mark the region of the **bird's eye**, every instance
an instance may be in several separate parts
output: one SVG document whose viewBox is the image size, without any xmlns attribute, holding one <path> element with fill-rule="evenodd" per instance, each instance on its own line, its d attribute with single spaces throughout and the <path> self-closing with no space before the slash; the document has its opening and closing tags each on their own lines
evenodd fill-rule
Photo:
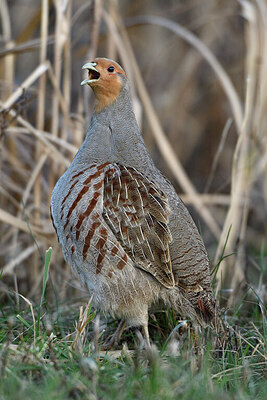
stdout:
<svg viewBox="0 0 267 400">
<path fill-rule="evenodd" d="M 107 71 L 110 72 L 114 72 L 114 70 L 115 70 L 113 66 L 109 66 L 111 67 L 108 67 Z"/>
</svg>

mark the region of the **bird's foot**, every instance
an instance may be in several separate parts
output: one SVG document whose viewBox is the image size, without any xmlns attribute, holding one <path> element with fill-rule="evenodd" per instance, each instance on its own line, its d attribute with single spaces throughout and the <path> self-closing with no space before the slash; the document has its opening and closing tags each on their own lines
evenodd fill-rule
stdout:
<svg viewBox="0 0 267 400">
<path fill-rule="evenodd" d="M 115 340 L 114 339 L 114 335 L 113 335 L 110 340 L 102 345 L 100 350 L 103 351 L 108 351 L 112 349 L 113 347 L 117 346 L 118 342 L 117 344 Z"/>
<path fill-rule="evenodd" d="M 121 320 L 119 325 L 117 329 L 108 342 L 104 343 L 101 347 L 101 351 L 108 351 L 117 346 L 120 340 L 122 334 L 125 327 L 125 320 Z"/>
</svg>

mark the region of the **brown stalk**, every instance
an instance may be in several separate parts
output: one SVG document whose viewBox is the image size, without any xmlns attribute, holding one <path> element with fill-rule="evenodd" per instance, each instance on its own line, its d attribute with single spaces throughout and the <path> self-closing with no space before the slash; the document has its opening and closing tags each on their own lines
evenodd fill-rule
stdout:
<svg viewBox="0 0 267 400">
<path fill-rule="evenodd" d="M 238 139 L 235 150 L 234 155 L 232 171 L 231 202 L 225 221 L 221 237 L 218 246 L 216 254 L 216 260 L 218 263 L 229 229 L 231 225 L 231 233 L 224 251 L 226 255 L 231 253 L 236 250 L 237 239 L 239 243 L 237 247 L 237 256 L 230 259 L 225 259 L 220 265 L 217 276 L 219 281 L 217 291 L 222 287 L 223 281 L 231 276 L 231 286 L 234 291 L 244 279 L 244 244 L 247 221 L 249 199 L 249 195 L 251 180 L 251 166 L 250 162 L 251 142 L 253 123 L 254 108 L 258 75 L 257 60 L 259 56 L 259 34 L 258 27 L 259 21 L 255 7 L 250 4 L 242 2 L 243 11 L 248 23 L 246 27 L 247 39 L 246 71 L 247 81 L 244 117 L 241 128 L 241 133 Z M 234 266 L 234 275 L 230 273 Z M 233 297 L 229 299 L 232 301 Z"/>
<path fill-rule="evenodd" d="M 77 351 L 81 353 L 83 352 L 83 346 L 86 338 L 87 330 L 87 325 L 90 318 L 90 314 L 88 316 L 89 310 L 91 307 L 92 299 L 93 297 L 91 296 L 86 306 L 85 307 L 81 306 L 80 309 L 80 313 L 78 321 L 76 321 L 76 328 L 75 337 L 72 344 L 72 348 Z"/>
<path fill-rule="evenodd" d="M 36 184 L 39 189 L 39 185 L 40 187 L 40 192 L 41 192 L 41 182 L 40 175 L 43 167 L 46 161 L 48 156 L 47 151 L 43 151 L 43 155 L 40 151 L 40 155 L 32 172 L 30 179 L 29 179 L 23 194 L 22 199 L 23 204 L 25 208 L 25 206 L 32 188 L 34 188 L 34 205 L 35 209 L 34 218 L 36 223 L 40 225 L 40 217 L 41 197 L 41 193 L 39 193 L 38 192 L 37 198 L 35 194 L 36 188 Z M 37 204 L 36 202 L 38 198 L 39 202 Z M 37 141 L 41 149 L 40 143 Z"/>
<path fill-rule="evenodd" d="M 62 0 L 55 0 L 54 5 L 55 3 L 56 19 L 55 36 L 54 59 L 54 73 L 56 82 L 58 82 L 58 87 L 61 80 L 61 76 L 62 62 L 61 64 L 63 47 L 67 39 L 66 34 L 66 27 L 67 25 L 65 13 L 68 0 L 66 3 Z M 54 92 L 52 102 L 52 122 L 51 131 L 52 135 L 56 137 L 59 136 L 59 102 L 58 93 Z M 51 194 L 55 184 L 56 176 L 56 172 L 55 168 L 56 164 L 53 160 L 50 165 L 49 184 L 49 190 L 50 194 Z"/>
<path fill-rule="evenodd" d="M 14 46 L 14 42 L 12 40 L 11 28 L 11 24 L 9 12 L 8 7 L 6 0 L 0 1 L 0 16 L 1 20 L 2 30 L 3 39 L 5 43 L 5 48 L 8 50 Z M 6 85 L 6 96 L 9 96 L 11 92 L 14 85 L 14 72 L 15 56 L 12 54 L 6 57 L 3 64 L 4 71 L 3 72 L 3 78 Z M 16 147 L 12 141 L 8 140 L 7 143 L 7 148 L 9 148 L 12 155 L 16 156 Z M 5 202 L 3 198 L 0 204 L 5 208 Z M 2 171 L 2 160 L 0 156 L 0 168 Z"/>
<path fill-rule="evenodd" d="M 39 60 L 41 65 L 46 63 L 47 51 L 48 24 L 48 15 L 49 7 L 48 0 L 42 0 L 41 25 L 41 39 L 40 56 Z M 39 82 L 37 110 L 37 117 L 36 126 L 38 130 L 44 130 L 45 106 L 46 84 L 46 76 L 44 73 L 40 78 Z M 40 174 L 41 169 L 37 169 L 39 173 L 35 177 L 34 194 L 35 216 L 38 224 L 40 220 L 40 208 L 42 193 L 41 182 L 41 178 Z M 36 142 L 35 157 L 36 161 L 38 161 L 41 155 L 42 150 L 38 141 Z M 24 204 L 27 196 L 23 196 Z M 28 192 L 31 186 L 28 185 Z"/>
<path fill-rule="evenodd" d="M 117 50 L 115 42 L 113 36 L 108 34 L 107 37 L 107 57 L 110 59 L 115 60 L 117 55 Z M 116 11 L 118 8 L 118 0 L 108 0 L 108 4 L 107 9 L 108 7 L 108 13 L 113 20 L 117 19 L 116 18 L 117 13 Z"/>
<path fill-rule="evenodd" d="M 16 217 L 2 209 L 0 209 L 0 221 L 15 227 L 18 229 L 27 233 L 29 233 L 29 228 L 26 222 L 25 222 L 21 219 Z M 31 229 L 33 233 L 37 235 L 41 235 L 45 236 L 54 234 L 54 230 L 52 226 L 48 228 L 44 226 L 41 228 L 32 224 L 31 225 Z"/>
<path fill-rule="evenodd" d="M 2 26 L 3 37 L 5 44 L 6 49 L 9 50 L 14 47 L 14 43 L 12 40 L 11 28 L 11 24 L 9 12 L 8 7 L 6 0 L 2 0 L 0 3 L 0 14 Z M 14 71 L 15 57 L 13 54 L 9 54 L 4 61 L 4 79 L 7 85 L 7 96 L 10 93 L 14 84 Z"/>
<path fill-rule="evenodd" d="M 71 86 L 71 35 L 70 37 L 71 31 L 71 18 L 72 2 L 73 1 L 69 0 L 66 9 L 65 15 L 66 29 L 66 39 L 64 43 L 63 50 L 63 63 L 64 67 L 63 72 L 63 97 L 65 101 L 66 109 L 66 114 L 69 115 L 70 113 L 70 108 Z M 68 127 L 64 117 L 63 121 L 61 133 L 61 137 L 66 140 L 68 135 L 67 134 L 67 129 Z"/>
<path fill-rule="evenodd" d="M 65 123 L 67 124 L 68 128 L 72 129 L 73 125 L 68 112 L 68 107 L 65 101 L 63 94 L 61 93 L 60 86 L 60 82 L 58 82 L 54 73 L 51 65 L 49 61 L 48 63 L 48 67 L 49 65 L 48 72 L 48 76 L 53 87 L 54 93 L 57 96 L 58 100 L 58 104 L 61 111 L 64 117 Z M 58 136 L 53 135 L 56 137 Z"/>
<path fill-rule="evenodd" d="M 9 262 L 2 268 L 3 273 L 3 277 L 5 275 L 12 275 L 15 267 L 21 263 L 26 259 L 32 255 L 36 250 L 36 245 L 33 245 L 26 248 L 17 256 Z"/>
<path fill-rule="evenodd" d="M 15 55 L 20 53 L 31 52 L 39 49 L 41 45 L 41 40 L 42 39 L 38 38 L 37 39 L 33 39 L 28 41 L 24 43 L 14 45 L 12 48 L 6 49 L 1 49 L 0 52 L 0 58 L 4 57 L 11 54 Z M 52 44 L 54 43 L 54 39 L 53 35 L 50 35 L 47 39 L 47 46 Z"/>
<path fill-rule="evenodd" d="M 22 96 L 25 90 L 26 90 L 39 78 L 47 71 L 49 66 L 48 63 L 43 63 L 38 66 L 24 81 L 16 91 L 12 93 L 9 97 L 1 106 L 1 111 L 6 110 L 7 110 L 12 107 L 17 100 Z"/>
<path fill-rule="evenodd" d="M 211 169 L 204 191 L 206 193 L 209 191 L 212 181 L 215 175 L 216 170 L 219 160 L 221 154 L 222 154 L 225 144 L 226 139 L 232 123 L 232 119 L 229 118 L 226 123 L 224 129 L 223 129 L 219 144 L 212 163 Z"/>
<path fill-rule="evenodd" d="M 259 140 L 259 147 L 261 150 L 258 155 L 258 157 L 255 156 L 256 161 L 253 173 L 253 182 L 260 178 L 261 175 L 263 179 L 263 192 L 266 209 L 267 207 L 267 181 L 264 177 L 266 177 L 267 165 L 267 142 L 266 138 L 267 124 L 267 118 L 266 114 L 267 104 L 267 73 L 266 75 L 267 67 L 267 6 L 265 0 L 258 0 L 257 3 L 259 10 L 259 15 L 261 19 L 260 32 L 262 46 L 261 51 L 259 67 L 259 83 L 257 101 L 255 108 L 255 131 L 254 140 Z"/>
<path fill-rule="evenodd" d="M 91 37 L 89 50 L 86 55 L 86 60 L 93 60 L 96 56 L 98 47 L 99 33 L 101 17 L 101 11 L 103 6 L 102 4 L 102 0 L 94 0 L 94 10 L 92 26 L 91 31 Z M 83 90 L 83 97 L 84 105 L 85 119 L 86 125 L 89 123 L 91 110 L 89 105 L 90 103 L 90 92 L 87 90 Z"/>
<path fill-rule="evenodd" d="M 46 161 L 47 157 L 47 150 L 43 149 L 39 141 L 36 141 L 35 154 L 35 160 L 37 163 L 33 171 L 23 194 L 23 203 L 25 207 L 29 194 L 33 186 L 34 190 L 34 219 L 37 224 L 40 225 L 41 216 L 40 212 L 41 208 L 42 193 L 41 174 L 42 168 Z M 41 43 L 39 59 L 41 64 L 46 62 L 47 54 L 47 40 L 48 36 L 49 12 L 49 5 L 48 0 L 42 0 L 41 11 Z M 44 130 L 45 114 L 45 106 L 46 84 L 46 74 L 43 74 L 40 78 L 39 82 L 37 110 L 37 117 L 36 126 L 38 130 Z M 30 265 L 31 285 L 32 287 L 38 278 L 39 273 L 39 256 L 36 252 L 33 257 L 33 261 Z"/>
</svg>

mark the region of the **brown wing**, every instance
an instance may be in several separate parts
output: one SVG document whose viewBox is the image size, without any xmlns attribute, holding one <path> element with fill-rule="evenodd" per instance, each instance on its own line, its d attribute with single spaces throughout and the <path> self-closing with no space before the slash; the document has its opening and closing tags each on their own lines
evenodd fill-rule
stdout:
<svg viewBox="0 0 267 400">
<path fill-rule="evenodd" d="M 104 210 L 103 215 L 110 228 L 128 255 L 138 267 L 150 273 L 162 284 L 167 288 L 171 288 L 175 285 L 169 249 L 169 244 L 172 239 L 168 226 L 170 211 L 168 205 L 168 200 L 161 190 L 151 181 L 133 168 L 122 166 L 114 163 L 114 169 L 110 169 L 106 172 L 104 180 Z"/>
</svg>

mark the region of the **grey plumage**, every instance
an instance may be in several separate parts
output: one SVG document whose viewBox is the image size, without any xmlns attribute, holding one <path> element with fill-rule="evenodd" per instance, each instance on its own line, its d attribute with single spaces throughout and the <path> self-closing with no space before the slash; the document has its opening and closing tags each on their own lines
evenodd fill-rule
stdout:
<svg viewBox="0 0 267 400">
<path fill-rule="evenodd" d="M 119 85 L 118 95 L 102 110 L 93 114 L 85 140 L 68 169 L 55 186 L 51 201 L 51 214 L 66 261 L 71 265 L 72 269 L 88 287 L 96 307 L 126 321 L 128 325 L 143 325 L 147 331 L 147 317 L 149 308 L 159 302 L 167 307 L 171 306 L 184 316 L 188 316 L 201 324 L 203 320 L 212 319 L 215 313 L 215 303 L 211 288 L 209 262 L 203 242 L 188 211 L 170 183 L 156 167 L 145 145 L 133 112 L 127 80 L 123 72 L 118 72 L 116 77 Z M 100 73 L 100 80 L 107 66 L 114 65 L 117 69 L 117 64 L 107 59 L 96 59 L 96 68 Z M 160 270 L 168 268 L 169 264 L 170 268 L 169 288 L 160 274 Z M 128 194 L 131 190 L 141 194 L 141 200 Z M 154 213 L 158 218 L 150 215 L 153 200 L 156 206 Z M 151 249 L 159 254 L 155 261 Z M 92 87 L 96 93 L 98 88 L 94 82 Z M 134 178 L 135 186 L 129 181 Z M 143 205 L 142 196 L 147 199 Z M 137 228 L 141 233 L 138 239 Z M 151 234 L 144 233 L 151 229 Z M 164 264 L 159 262 L 160 256 Z"/>
</svg>

